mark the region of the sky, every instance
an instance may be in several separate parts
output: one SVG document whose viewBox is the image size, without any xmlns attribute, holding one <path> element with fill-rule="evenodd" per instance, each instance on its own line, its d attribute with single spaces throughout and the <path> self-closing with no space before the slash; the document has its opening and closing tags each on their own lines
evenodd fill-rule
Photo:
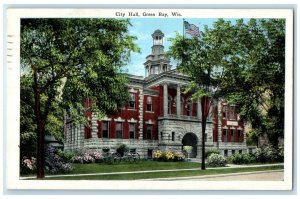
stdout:
<svg viewBox="0 0 300 199">
<path fill-rule="evenodd" d="M 140 47 L 141 53 L 132 53 L 130 62 L 125 66 L 125 70 L 127 69 L 129 74 L 144 76 L 145 72 L 143 63 L 146 61 L 146 56 L 150 54 L 153 43 L 151 35 L 155 30 L 159 29 L 165 34 L 164 39 L 165 53 L 171 44 L 169 40 L 170 38 L 174 38 L 177 31 L 181 36 L 183 33 L 183 19 L 177 18 L 131 18 L 130 21 L 132 25 L 129 29 L 129 33 L 137 37 L 136 44 Z M 200 27 L 200 31 L 203 31 L 204 25 L 208 25 L 208 27 L 212 27 L 214 21 L 218 19 L 204 19 L 186 18 L 185 20 L 191 24 L 195 24 L 195 25 Z M 176 63 L 173 61 L 171 61 L 172 68 L 175 68 Z"/>
</svg>

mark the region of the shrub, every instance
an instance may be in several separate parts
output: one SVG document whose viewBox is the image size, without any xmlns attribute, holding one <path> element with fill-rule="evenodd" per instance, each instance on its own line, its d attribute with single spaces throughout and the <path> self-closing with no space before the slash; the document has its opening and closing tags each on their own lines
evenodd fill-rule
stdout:
<svg viewBox="0 0 300 199">
<path fill-rule="evenodd" d="M 117 147 L 116 152 L 120 154 L 122 158 L 124 156 L 125 155 L 123 154 L 129 151 L 129 149 L 126 144 L 120 143 L 116 145 L 118 146 Z"/>
<path fill-rule="evenodd" d="M 21 166 L 20 170 L 21 174 L 27 174 L 32 173 L 36 171 L 36 158 L 32 157 L 31 158 L 23 157 L 21 161 Z"/>
<path fill-rule="evenodd" d="M 53 174 L 60 173 L 67 173 L 73 170 L 72 164 L 64 162 L 57 153 L 57 150 L 52 146 L 46 146 L 45 153 L 45 171 Z"/>
<path fill-rule="evenodd" d="M 174 155 L 174 161 L 184 161 L 185 156 L 184 155 L 182 152 L 175 152 Z"/>
<path fill-rule="evenodd" d="M 76 155 L 75 153 L 66 151 L 59 150 L 58 149 L 57 154 L 64 162 L 70 162 L 75 155 Z"/>
<path fill-rule="evenodd" d="M 73 157 L 72 160 L 73 163 L 79 163 L 83 164 L 94 163 L 94 162 L 99 163 L 103 162 L 103 154 L 101 152 L 94 150 L 89 150 L 87 151 L 86 151 L 79 155 Z"/>
<path fill-rule="evenodd" d="M 259 148 L 255 151 L 254 155 L 256 159 L 256 161 L 261 163 L 272 162 L 282 162 L 284 159 L 283 147 L 279 147 L 278 149 L 275 149 L 273 146 L 269 145 L 261 148 Z"/>
<path fill-rule="evenodd" d="M 222 166 L 226 166 L 226 161 L 225 157 L 219 154 L 214 154 L 214 153 L 210 155 L 207 160 L 208 165 L 214 167 Z"/>
<path fill-rule="evenodd" d="M 184 161 L 184 155 L 180 152 L 173 152 L 171 151 L 163 152 L 159 150 L 156 150 L 153 154 L 153 160 L 162 161 Z"/>
<path fill-rule="evenodd" d="M 153 159 L 156 160 L 160 159 L 161 158 L 163 153 L 159 150 L 156 150 L 153 154 Z"/>
<path fill-rule="evenodd" d="M 207 150 L 205 153 L 205 158 L 207 158 L 212 154 L 220 154 L 219 150 L 215 148 L 214 148 Z"/>
<path fill-rule="evenodd" d="M 79 163 L 83 164 L 94 163 L 95 161 L 95 159 L 88 153 L 86 152 L 82 154 L 74 157 L 72 160 L 74 163 Z"/>
<path fill-rule="evenodd" d="M 97 163 L 103 162 L 103 156 L 101 152 L 97 151 L 92 151 L 89 153 L 92 158 L 94 158 L 94 161 Z"/>
<path fill-rule="evenodd" d="M 250 154 L 241 154 L 237 153 L 235 154 L 234 154 L 228 158 L 228 162 L 235 164 L 245 164 L 254 163 L 256 160 L 254 156 Z"/>
</svg>

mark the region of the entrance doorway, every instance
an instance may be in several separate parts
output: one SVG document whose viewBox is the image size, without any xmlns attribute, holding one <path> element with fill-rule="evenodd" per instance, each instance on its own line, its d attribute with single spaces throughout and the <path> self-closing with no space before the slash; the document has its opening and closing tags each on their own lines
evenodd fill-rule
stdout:
<svg viewBox="0 0 300 199">
<path fill-rule="evenodd" d="M 197 146 L 198 140 L 197 136 L 193 133 L 186 133 L 182 139 L 182 142 L 183 146 L 191 146 L 193 147 L 192 151 L 190 155 L 190 158 L 196 158 L 197 154 Z"/>
</svg>

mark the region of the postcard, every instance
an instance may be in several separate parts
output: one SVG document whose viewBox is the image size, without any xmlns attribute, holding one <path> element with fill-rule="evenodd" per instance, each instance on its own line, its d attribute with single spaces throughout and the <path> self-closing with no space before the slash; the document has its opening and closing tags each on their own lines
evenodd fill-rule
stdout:
<svg viewBox="0 0 300 199">
<path fill-rule="evenodd" d="M 95 9 L 8 8 L 6 12 L 6 64 L 5 68 L 6 84 L 6 126 L 6 187 L 11 190 L 21 189 L 88 190 L 292 190 L 293 180 L 293 59 L 293 10 L 289 9 Z"/>
</svg>

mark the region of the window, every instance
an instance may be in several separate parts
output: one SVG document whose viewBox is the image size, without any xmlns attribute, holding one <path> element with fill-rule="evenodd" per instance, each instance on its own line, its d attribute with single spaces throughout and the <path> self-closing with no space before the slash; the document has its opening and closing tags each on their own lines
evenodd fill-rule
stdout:
<svg viewBox="0 0 300 199">
<path fill-rule="evenodd" d="M 117 122 L 116 125 L 116 130 L 117 138 L 121 139 L 122 137 L 122 123 L 121 122 Z"/>
<path fill-rule="evenodd" d="M 171 114 L 171 109 L 172 97 L 170 96 L 168 96 L 168 114 Z"/>
<path fill-rule="evenodd" d="M 152 125 L 147 125 L 146 135 L 146 139 L 152 139 Z"/>
<path fill-rule="evenodd" d="M 181 111 L 181 115 L 185 114 L 184 113 L 184 98 L 185 97 L 181 96 L 180 100 L 180 104 L 181 108 L 180 106 Z"/>
<path fill-rule="evenodd" d="M 205 133 L 204 137 L 204 141 L 207 142 L 207 133 Z"/>
<path fill-rule="evenodd" d="M 253 153 L 252 148 L 249 148 L 249 154 L 252 154 Z"/>
<path fill-rule="evenodd" d="M 158 74 L 158 66 L 155 66 L 154 69 L 154 74 Z"/>
<path fill-rule="evenodd" d="M 102 137 L 104 138 L 108 138 L 109 136 L 109 122 L 105 121 L 102 121 Z"/>
<path fill-rule="evenodd" d="M 224 150 L 224 156 L 227 157 L 228 155 L 228 150 L 226 150 L 228 149 Z"/>
<path fill-rule="evenodd" d="M 172 132 L 172 141 L 175 141 L 175 132 Z"/>
<path fill-rule="evenodd" d="M 161 137 L 161 141 L 163 138 L 163 134 L 164 133 L 160 132 Z"/>
<path fill-rule="evenodd" d="M 239 154 L 242 154 L 242 150 L 239 150 Z"/>
<path fill-rule="evenodd" d="M 223 141 L 226 142 L 227 142 L 227 129 L 223 129 Z"/>
<path fill-rule="evenodd" d="M 229 119 L 231 120 L 235 120 L 235 106 L 230 106 L 229 109 Z"/>
<path fill-rule="evenodd" d="M 240 130 L 238 130 L 238 142 L 242 142 L 242 131 Z"/>
<path fill-rule="evenodd" d="M 234 131 L 235 130 L 231 129 L 231 142 L 234 142 Z"/>
<path fill-rule="evenodd" d="M 135 109 L 135 93 L 130 93 L 129 105 L 129 109 Z"/>
<path fill-rule="evenodd" d="M 130 123 L 129 126 L 129 132 L 130 136 L 129 134 L 130 138 L 130 139 L 134 139 L 135 137 L 135 124 L 134 123 Z"/>
<path fill-rule="evenodd" d="M 148 96 L 147 99 L 147 111 L 150 111 L 151 113 L 152 109 L 152 97 Z"/>
<path fill-rule="evenodd" d="M 167 71 L 167 65 L 164 65 L 163 67 L 163 71 Z"/>
<path fill-rule="evenodd" d="M 223 118 L 226 118 L 227 112 L 227 106 L 225 104 L 223 107 L 222 113 L 223 111 Z"/>
<path fill-rule="evenodd" d="M 236 154 L 235 153 L 235 150 L 232 150 L 232 155 Z"/>
<path fill-rule="evenodd" d="M 153 149 L 148 149 L 147 152 L 148 159 L 152 159 Z"/>
<path fill-rule="evenodd" d="M 193 106 L 192 108 L 193 103 L 192 105 L 192 100 L 190 99 L 188 99 L 187 106 L 187 114 L 188 116 L 192 116 L 192 110 Z"/>
</svg>

